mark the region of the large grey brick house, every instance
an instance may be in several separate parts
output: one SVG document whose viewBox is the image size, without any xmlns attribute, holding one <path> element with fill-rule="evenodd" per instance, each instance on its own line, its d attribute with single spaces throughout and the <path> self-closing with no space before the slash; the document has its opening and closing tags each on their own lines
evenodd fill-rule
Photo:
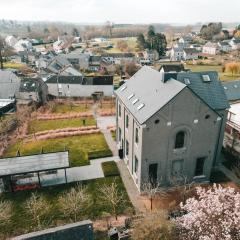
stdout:
<svg viewBox="0 0 240 240">
<path fill-rule="evenodd" d="M 218 79 L 218 72 L 207 72 L 195 73 L 191 72 L 171 73 L 161 73 L 147 66 L 143 67 L 131 78 L 115 92 L 117 101 L 117 139 L 118 147 L 123 153 L 123 160 L 126 164 L 132 177 L 140 191 L 142 183 L 150 181 L 154 183 L 159 182 L 168 185 L 173 177 L 183 176 L 188 178 L 189 181 L 209 181 L 212 168 L 218 163 L 222 145 L 227 112 L 229 105 L 222 86 Z"/>
</svg>

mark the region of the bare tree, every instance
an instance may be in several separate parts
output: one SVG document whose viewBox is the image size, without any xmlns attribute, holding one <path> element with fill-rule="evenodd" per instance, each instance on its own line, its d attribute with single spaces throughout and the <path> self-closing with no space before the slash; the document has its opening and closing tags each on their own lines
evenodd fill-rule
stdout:
<svg viewBox="0 0 240 240">
<path fill-rule="evenodd" d="M 60 210 L 66 218 L 67 217 L 68 217 L 75 222 L 79 220 L 79 216 L 82 214 L 83 210 L 89 206 L 90 198 L 89 194 L 86 191 L 86 187 L 85 189 L 82 185 L 78 185 L 74 188 L 71 188 L 69 192 L 64 193 L 63 195 L 59 197 L 58 201 L 60 209 Z"/>
<path fill-rule="evenodd" d="M 45 198 L 41 195 L 39 195 L 36 193 L 32 193 L 31 197 L 26 201 L 26 203 L 25 208 L 29 215 L 31 216 L 32 220 L 37 227 L 37 229 L 41 229 L 44 218 L 49 214 L 50 208 L 49 204 Z"/>
<path fill-rule="evenodd" d="M 99 190 L 102 195 L 100 195 L 100 197 L 101 199 L 109 204 L 109 209 L 114 216 L 117 221 L 118 211 L 118 207 L 125 202 L 125 198 L 124 194 L 120 191 L 116 182 L 116 179 L 114 179 L 114 180 L 110 185 L 105 183 L 101 186 L 99 186 Z"/>
<path fill-rule="evenodd" d="M 1 200 L 3 201 L 0 201 L 0 226 L 4 225 L 9 222 L 10 222 L 12 215 L 12 203 L 8 201 L 4 200 L 6 201 Z"/>
<path fill-rule="evenodd" d="M 131 236 L 133 240 L 143 240 L 147 239 L 156 240 L 173 240 L 178 238 L 174 238 L 173 233 L 173 226 L 171 222 L 168 219 L 166 212 L 162 211 L 158 211 L 156 212 L 152 212 L 151 214 L 147 214 L 143 219 L 141 219 L 133 224 L 134 225 L 132 233 L 132 236 Z"/>
<path fill-rule="evenodd" d="M 167 195 L 166 189 L 162 187 L 161 188 L 161 183 L 159 182 L 155 184 L 154 184 L 150 181 L 149 181 L 142 184 L 142 195 L 146 195 L 149 198 L 150 202 L 150 208 L 152 212 L 153 206 L 153 201 L 155 197 L 160 196 L 166 197 Z"/>
<path fill-rule="evenodd" d="M 195 183 L 188 178 L 188 177 L 184 175 L 181 175 L 177 176 L 171 176 L 169 180 L 171 189 L 169 190 L 174 191 L 178 191 L 181 197 L 181 201 L 184 202 L 185 202 L 188 196 L 191 191 L 195 186 Z"/>
</svg>

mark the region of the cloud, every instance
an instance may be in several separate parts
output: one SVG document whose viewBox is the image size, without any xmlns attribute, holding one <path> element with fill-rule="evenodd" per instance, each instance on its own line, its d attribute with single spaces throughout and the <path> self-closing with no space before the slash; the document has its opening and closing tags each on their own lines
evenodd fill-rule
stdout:
<svg viewBox="0 0 240 240">
<path fill-rule="evenodd" d="M 43 0 L 39 1 L 33 0 L 0 0 L 0 14 L 1 18 L 23 20 L 40 20 L 61 21 L 94 23 L 103 22 L 110 20 L 116 23 L 151 23 L 156 22 L 187 23 L 215 21 L 223 21 L 227 22 L 240 21 L 238 10 L 240 9 L 240 1 L 236 0 L 170 0 L 166 1 L 160 0 L 150 0 L 146 1 L 138 0 Z"/>
</svg>

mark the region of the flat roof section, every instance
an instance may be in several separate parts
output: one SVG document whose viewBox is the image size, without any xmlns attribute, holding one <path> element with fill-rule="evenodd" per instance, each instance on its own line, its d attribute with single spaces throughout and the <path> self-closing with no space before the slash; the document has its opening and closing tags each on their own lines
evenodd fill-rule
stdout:
<svg viewBox="0 0 240 240">
<path fill-rule="evenodd" d="M 57 169 L 62 169 L 70 167 L 69 162 L 69 155 L 68 151 L 63 151 L 65 152 L 47 153 L 42 154 L 27 156 L 13 157 L 0 159 L 0 177 L 5 176 L 27 173 L 45 171 Z"/>
</svg>

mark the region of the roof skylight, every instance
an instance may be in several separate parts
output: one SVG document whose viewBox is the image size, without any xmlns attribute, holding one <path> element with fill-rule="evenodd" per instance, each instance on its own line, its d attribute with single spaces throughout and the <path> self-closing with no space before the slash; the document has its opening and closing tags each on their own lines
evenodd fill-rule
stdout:
<svg viewBox="0 0 240 240">
<path fill-rule="evenodd" d="M 141 104 L 136 108 L 139 110 L 140 110 L 146 105 L 143 103 Z"/>
<path fill-rule="evenodd" d="M 132 104 L 134 105 L 140 100 L 136 98 L 136 99 L 133 100 Z"/>
<path fill-rule="evenodd" d="M 125 90 L 127 87 L 126 85 L 124 86 L 120 89 L 121 92 Z"/>
<path fill-rule="evenodd" d="M 132 99 L 132 98 L 136 95 L 132 93 L 129 97 L 128 95 L 128 100 Z"/>
<path fill-rule="evenodd" d="M 238 88 L 238 86 L 236 85 L 234 85 L 234 88 Z"/>
<path fill-rule="evenodd" d="M 210 82 L 211 81 L 209 75 L 202 75 L 203 81 L 206 82 Z"/>
</svg>

